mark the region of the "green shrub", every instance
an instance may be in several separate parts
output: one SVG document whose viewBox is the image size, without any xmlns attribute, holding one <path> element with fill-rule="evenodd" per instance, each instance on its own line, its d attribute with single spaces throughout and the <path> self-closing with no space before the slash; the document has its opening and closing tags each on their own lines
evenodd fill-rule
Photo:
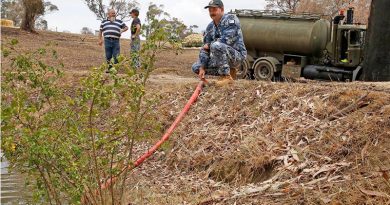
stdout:
<svg viewBox="0 0 390 205">
<path fill-rule="evenodd" d="M 159 26 L 159 22 L 156 18 L 150 28 L 150 33 L 140 52 L 141 62 L 141 69 L 135 69 L 131 60 L 121 56 L 109 75 L 105 73 L 107 64 L 92 69 L 91 73 L 83 79 L 80 87 L 74 92 L 65 92 L 61 86 L 63 65 L 58 59 L 57 52 L 53 49 L 53 45 L 49 45 L 32 52 L 19 52 L 16 39 L 7 44 L 3 44 L 2 51 L 3 57 L 11 61 L 11 69 L 3 69 L 1 85 L 2 91 L 1 120 L 2 137 L 1 148 L 12 167 L 28 175 L 28 182 L 35 187 L 34 194 L 34 201 L 39 204 L 46 202 L 60 204 L 122 204 L 129 170 L 124 168 L 131 166 L 134 160 L 133 149 L 137 139 L 148 137 L 155 132 L 159 132 L 159 126 L 153 117 L 152 106 L 156 105 L 155 97 L 145 98 L 145 87 L 150 74 L 154 69 L 156 54 L 168 43 L 177 48 L 177 43 L 171 42 L 169 33 Z M 119 180 L 106 190 L 101 189 L 103 182 L 115 177 Z M 53 59 L 45 60 L 49 54 Z"/>
</svg>

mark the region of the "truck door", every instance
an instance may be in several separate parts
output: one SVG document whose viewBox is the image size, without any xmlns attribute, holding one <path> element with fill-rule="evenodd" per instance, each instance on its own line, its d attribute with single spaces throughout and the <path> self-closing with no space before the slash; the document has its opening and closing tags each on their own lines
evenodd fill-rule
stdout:
<svg viewBox="0 0 390 205">
<path fill-rule="evenodd" d="M 348 57 L 347 53 L 348 49 L 348 30 L 341 30 L 340 35 L 340 44 L 339 61 L 342 63 L 348 63 Z"/>
<path fill-rule="evenodd" d="M 350 65 L 351 66 L 357 66 L 361 63 L 362 59 L 362 54 L 364 42 L 364 32 L 360 30 L 349 30 L 348 33 L 348 52 L 347 50 L 348 58 L 348 62 Z"/>
<path fill-rule="evenodd" d="M 339 31 L 338 38 L 338 42 L 336 60 L 336 66 L 347 67 L 355 67 L 359 65 L 361 63 L 362 59 L 362 55 L 364 40 L 364 31 L 355 28 L 351 29 L 350 28 L 348 29 L 343 29 Z"/>
</svg>

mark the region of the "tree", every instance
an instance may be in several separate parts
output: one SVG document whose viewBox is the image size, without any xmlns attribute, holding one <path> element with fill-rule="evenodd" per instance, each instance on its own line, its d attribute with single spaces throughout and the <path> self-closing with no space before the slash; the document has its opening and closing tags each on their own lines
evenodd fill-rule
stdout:
<svg viewBox="0 0 390 205">
<path fill-rule="evenodd" d="M 131 16 L 129 15 L 131 10 L 139 7 L 139 3 L 135 0 L 130 1 L 122 0 L 112 0 L 110 3 L 110 8 L 112 8 L 116 11 L 118 18 L 125 21 L 131 19 Z"/>
<path fill-rule="evenodd" d="M 354 17 L 356 23 L 367 24 L 369 13 L 369 8 L 372 0 L 266 0 L 267 4 L 266 7 L 267 9 L 278 10 L 285 12 L 299 13 L 306 12 L 321 14 L 325 16 L 332 17 L 336 15 L 341 10 L 346 10 L 352 6 L 355 10 L 355 19 Z"/>
<path fill-rule="evenodd" d="M 355 8 L 355 16 L 354 18 L 356 23 L 364 24 L 368 24 L 368 20 L 370 13 L 370 8 L 372 0 L 357 0 L 359 1 L 355 1 L 350 5 Z"/>
<path fill-rule="evenodd" d="M 35 23 L 35 28 L 39 30 L 48 30 L 48 24 L 47 20 L 46 20 L 42 18 L 38 18 Z"/>
<path fill-rule="evenodd" d="M 59 10 L 57 6 L 53 4 L 49 1 L 46 2 L 45 0 L 44 4 L 45 10 L 45 14 L 47 14 L 54 11 L 58 11 Z"/>
<path fill-rule="evenodd" d="M 35 28 L 43 30 L 47 30 L 48 23 L 43 17 L 44 14 L 58 10 L 58 7 L 50 2 L 46 2 L 41 0 L 1 0 L 1 18 L 9 19 L 13 21 L 15 26 L 20 27 L 25 30 L 30 31 L 34 31 Z"/>
<path fill-rule="evenodd" d="M 187 26 L 179 19 L 174 17 L 171 19 L 163 19 L 161 23 L 168 32 L 173 33 L 174 33 L 175 30 L 177 34 L 177 36 L 171 36 L 172 38 L 177 39 L 183 39 L 186 35 Z"/>
<path fill-rule="evenodd" d="M 351 1 L 349 0 L 329 0 L 325 1 L 322 1 L 323 6 L 322 7 L 324 8 L 327 15 L 334 16 L 338 14 L 340 10 L 345 9 Z"/>
<path fill-rule="evenodd" d="M 118 18 L 122 20 L 127 20 L 131 19 L 129 14 L 132 9 L 137 8 L 139 7 L 139 3 L 135 0 L 110 0 L 108 5 L 104 5 L 103 0 L 85 0 L 86 3 L 89 9 L 97 16 L 98 20 L 103 20 L 107 18 L 107 9 L 114 9 L 116 12 Z"/>
<path fill-rule="evenodd" d="M 44 14 L 44 4 L 42 0 L 22 0 L 22 3 L 25 11 L 24 14 L 22 22 L 21 29 L 32 32 L 35 32 L 35 22 L 38 17 L 39 16 Z"/>
<path fill-rule="evenodd" d="M 142 27 L 143 27 L 144 34 L 147 38 L 149 36 L 152 31 L 151 26 L 152 28 L 152 25 L 162 19 L 165 19 L 170 17 L 170 15 L 166 12 L 163 11 L 164 7 L 163 5 L 159 5 L 152 3 L 150 3 L 146 16 L 145 22 Z M 161 23 L 160 26 L 163 26 Z"/>
<path fill-rule="evenodd" d="M 39 15 L 36 20 L 35 27 L 36 29 L 43 30 L 48 30 L 48 24 L 47 20 L 45 20 L 43 15 Z M 44 5 L 45 9 L 44 14 L 48 14 L 55 11 L 58 11 L 58 7 L 50 2 L 44 2 Z"/>
<path fill-rule="evenodd" d="M 83 27 L 81 30 L 81 34 L 89 35 L 93 35 L 94 34 L 92 30 L 93 29 L 91 29 L 87 27 Z"/>
<path fill-rule="evenodd" d="M 388 8 L 390 8 L 390 1 L 386 0 L 373 0 L 371 7 L 371 12 L 369 20 L 369 25 L 366 39 L 365 60 L 363 67 L 363 79 L 367 81 L 390 81 L 390 26 L 390 12 L 388 12 Z"/>
<path fill-rule="evenodd" d="M 280 10 L 284 12 L 291 12 L 295 13 L 299 3 L 302 0 L 266 0 L 267 3 L 266 8 L 267 9 L 273 9 Z"/>
<path fill-rule="evenodd" d="M 194 33 L 194 29 L 198 29 L 200 27 L 196 25 L 190 25 L 188 29 L 189 29 L 189 33 L 192 33 L 190 34 Z"/>
<path fill-rule="evenodd" d="M 196 25 L 189 25 L 191 26 L 186 26 L 186 28 L 183 32 L 181 36 L 182 40 L 183 39 L 188 36 L 192 34 L 198 33 L 194 30 L 200 28 Z"/>
<path fill-rule="evenodd" d="M 159 23 L 158 27 L 165 29 L 169 34 L 169 38 L 178 42 L 180 41 L 190 34 L 194 33 L 194 29 L 199 27 L 196 25 L 186 26 L 179 18 L 173 17 L 171 18 L 170 14 L 164 11 L 164 6 L 155 4 L 154 3 L 150 3 L 148 10 L 146 14 L 146 18 L 142 28 L 145 36 L 148 37 L 153 30 L 150 28 L 156 26 L 152 26 L 157 22 Z"/>
<path fill-rule="evenodd" d="M 331 17 L 335 16 L 341 10 L 346 10 L 352 6 L 355 10 L 354 15 L 354 19 L 356 23 L 367 24 L 369 13 L 369 8 L 372 0 L 301 0 L 298 5 L 296 11 L 297 13 L 304 12 L 308 12 L 320 14 Z"/>
</svg>

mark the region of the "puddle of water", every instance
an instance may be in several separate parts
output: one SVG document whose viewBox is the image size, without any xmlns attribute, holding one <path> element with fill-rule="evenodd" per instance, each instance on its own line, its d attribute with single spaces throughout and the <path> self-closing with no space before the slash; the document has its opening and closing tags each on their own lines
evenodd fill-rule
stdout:
<svg viewBox="0 0 390 205">
<path fill-rule="evenodd" d="M 26 195 L 24 189 L 24 181 L 23 177 L 19 174 L 11 171 L 8 169 L 9 165 L 8 161 L 3 157 L 3 154 L 0 149 L 1 167 L 0 174 L 1 174 L 0 178 L 1 182 L 0 201 L 0 204 L 3 205 L 25 204 L 27 204 L 24 197 L 22 197 Z"/>
</svg>

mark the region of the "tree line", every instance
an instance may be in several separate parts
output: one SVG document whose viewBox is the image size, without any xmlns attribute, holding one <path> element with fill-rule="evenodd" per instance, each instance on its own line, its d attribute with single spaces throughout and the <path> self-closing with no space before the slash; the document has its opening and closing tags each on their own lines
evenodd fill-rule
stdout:
<svg viewBox="0 0 390 205">
<path fill-rule="evenodd" d="M 279 10 L 285 12 L 297 13 L 308 12 L 319 14 L 326 16 L 332 17 L 336 15 L 341 9 L 347 9 L 352 6 L 355 10 L 355 22 L 363 24 L 367 24 L 370 11 L 371 0 L 266 0 L 266 9 L 273 10 Z"/>
<path fill-rule="evenodd" d="M 367 25 L 371 2 L 372 0 L 266 0 L 266 9 L 273 10 L 277 10 L 294 13 L 309 12 L 320 14 L 331 17 L 337 14 L 340 9 L 346 9 L 350 7 L 355 7 L 355 21 Z M 47 30 L 48 25 L 46 20 L 44 19 L 44 15 L 54 11 L 58 11 L 58 7 L 49 1 L 41 0 L 1 0 L 1 18 L 12 20 L 16 26 L 20 27 L 24 30 L 34 32 L 36 28 L 42 30 Z M 107 9 L 112 8 L 116 10 L 118 18 L 124 21 L 130 20 L 129 12 L 134 8 L 139 8 L 140 3 L 136 0 L 110 0 L 107 5 L 101 0 L 83 0 L 87 6 L 96 16 L 99 21 L 107 18 Z M 182 29 L 181 37 L 186 36 L 194 32 L 194 29 L 199 28 L 195 25 L 186 26 L 179 18 L 170 18 L 169 14 L 165 12 L 164 15 L 166 26 L 170 29 Z M 157 12 L 163 9 L 163 5 L 158 5 L 151 2 L 148 8 L 148 12 Z M 81 32 L 85 34 L 92 34 L 91 29 L 86 28 L 82 28 Z M 147 14 L 146 22 L 148 20 L 148 13 Z M 146 36 L 148 32 L 146 26 Z"/>
<path fill-rule="evenodd" d="M 59 10 L 57 6 L 48 1 L 42 0 L 1 0 L 1 18 L 12 20 L 15 26 L 19 27 L 24 30 L 32 32 L 35 32 L 35 29 L 44 30 L 48 30 L 48 24 L 44 17 L 45 14 Z M 186 26 L 179 18 L 171 17 L 169 13 L 163 11 L 164 6 L 150 3 L 146 16 L 144 27 L 145 32 L 145 36 L 148 36 L 150 32 L 151 17 L 156 15 L 160 16 L 160 26 L 172 31 L 177 30 L 179 31 L 177 38 L 183 38 L 195 32 L 194 30 L 199 26 L 195 25 Z M 103 20 L 107 18 L 107 9 L 111 8 L 116 10 L 117 18 L 124 21 L 127 21 L 131 19 L 129 14 L 132 9 L 139 8 L 140 4 L 137 0 L 110 0 L 107 5 L 101 0 L 81 0 L 86 4 L 90 11 L 92 11 L 96 16 L 97 20 Z M 93 34 L 93 30 L 87 27 L 83 27 L 81 31 L 82 34 L 91 35 Z"/>
</svg>

